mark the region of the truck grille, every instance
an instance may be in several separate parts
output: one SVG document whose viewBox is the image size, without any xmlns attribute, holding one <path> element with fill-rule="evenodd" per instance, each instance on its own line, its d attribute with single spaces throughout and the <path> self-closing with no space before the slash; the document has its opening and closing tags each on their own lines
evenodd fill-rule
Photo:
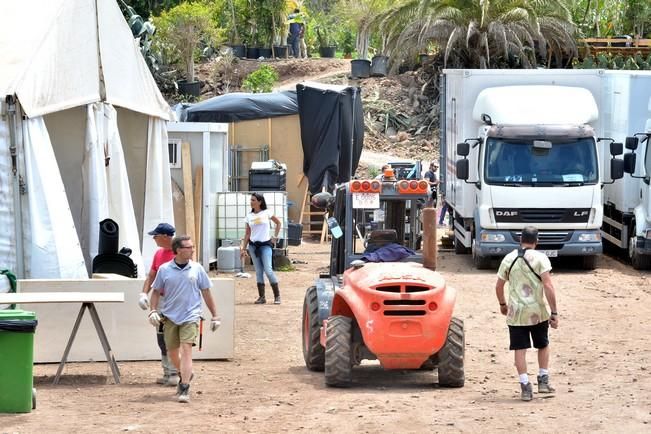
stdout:
<svg viewBox="0 0 651 434">
<path fill-rule="evenodd" d="M 557 244 L 562 245 L 562 243 L 569 241 L 572 235 L 572 232 L 562 231 L 564 232 L 556 231 L 540 231 L 538 234 L 538 244 Z M 522 231 L 513 231 L 511 233 L 514 240 L 519 243 L 520 242 Z"/>
<path fill-rule="evenodd" d="M 590 215 L 590 208 L 567 208 L 549 209 L 527 208 L 494 208 L 493 212 L 496 222 L 503 223 L 588 223 Z"/>
</svg>

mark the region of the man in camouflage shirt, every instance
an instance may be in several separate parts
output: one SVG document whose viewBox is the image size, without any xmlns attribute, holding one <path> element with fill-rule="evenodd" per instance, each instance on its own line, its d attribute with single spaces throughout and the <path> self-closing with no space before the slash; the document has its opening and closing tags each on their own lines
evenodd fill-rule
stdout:
<svg viewBox="0 0 651 434">
<path fill-rule="evenodd" d="M 536 228 L 529 226 L 523 229 L 521 237 L 521 247 L 508 254 L 500 264 L 496 286 L 496 293 L 501 313 L 506 316 L 510 339 L 510 349 L 515 351 L 515 363 L 521 387 L 521 400 L 530 401 L 533 397 L 532 385 L 529 381 L 527 372 L 526 353 L 532 342 L 538 353 L 539 374 L 537 378 L 538 384 L 538 393 L 552 393 L 556 390 L 550 386 L 548 369 L 550 355 L 548 333 L 548 327 L 558 328 L 558 317 L 554 286 L 550 276 L 551 264 L 546 255 L 541 252 L 534 250 L 538 241 L 538 232 Z M 505 298 L 504 289 L 508 281 L 508 305 Z M 544 298 L 547 300 L 552 313 L 548 313 Z"/>
</svg>

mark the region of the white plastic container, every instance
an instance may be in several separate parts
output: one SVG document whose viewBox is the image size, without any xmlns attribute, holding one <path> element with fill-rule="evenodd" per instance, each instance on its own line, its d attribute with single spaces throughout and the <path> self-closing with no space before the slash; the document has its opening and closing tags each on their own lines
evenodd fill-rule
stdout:
<svg viewBox="0 0 651 434">
<path fill-rule="evenodd" d="M 11 291 L 11 285 L 9 280 L 8 277 L 3 274 L 0 274 L 0 293 L 7 293 Z M 7 309 L 12 305 L 6 304 L 0 304 L 0 310 Z"/>
</svg>

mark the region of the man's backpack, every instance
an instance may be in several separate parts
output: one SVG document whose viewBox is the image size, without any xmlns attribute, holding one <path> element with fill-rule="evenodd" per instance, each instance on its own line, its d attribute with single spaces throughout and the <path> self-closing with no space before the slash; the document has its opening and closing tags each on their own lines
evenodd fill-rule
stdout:
<svg viewBox="0 0 651 434">
<path fill-rule="evenodd" d="M 518 249 L 518 254 L 517 256 L 511 264 L 507 272 L 506 277 L 508 281 L 508 279 L 511 271 L 513 267 L 518 260 L 518 259 L 522 259 L 530 270 L 538 279 L 538 280 L 542 281 L 542 279 L 539 274 L 535 271 L 524 255 L 528 249 L 520 247 Z"/>
</svg>

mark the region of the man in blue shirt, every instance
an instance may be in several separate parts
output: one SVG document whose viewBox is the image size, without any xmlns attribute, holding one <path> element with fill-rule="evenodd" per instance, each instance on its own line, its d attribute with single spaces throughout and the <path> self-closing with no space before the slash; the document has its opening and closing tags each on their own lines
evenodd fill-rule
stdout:
<svg viewBox="0 0 651 434">
<path fill-rule="evenodd" d="M 160 266 L 152 285 L 151 310 L 149 317 L 150 323 L 156 327 L 162 322 L 164 329 L 164 337 L 168 355 L 180 374 L 180 379 L 177 392 L 179 402 L 189 402 L 189 388 L 192 377 L 192 347 L 195 343 L 198 333 L 201 311 L 202 296 L 212 315 L 210 327 L 212 331 L 216 331 L 220 324 L 214 301 L 210 292 L 211 283 L 203 267 L 198 263 L 191 260 L 194 249 L 193 242 L 189 236 L 180 236 L 174 238 L 172 242 L 172 249 L 175 255 L 174 259 Z"/>
<path fill-rule="evenodd" d="M 298 7 L 288 17 L 289 28 L 288 43 L 291 49 L 290 55 L 292 55 L 296 58 L 300 58 L 300 37 L 304 26 L 303 22 L 303 18 Z"/>
</svg>

